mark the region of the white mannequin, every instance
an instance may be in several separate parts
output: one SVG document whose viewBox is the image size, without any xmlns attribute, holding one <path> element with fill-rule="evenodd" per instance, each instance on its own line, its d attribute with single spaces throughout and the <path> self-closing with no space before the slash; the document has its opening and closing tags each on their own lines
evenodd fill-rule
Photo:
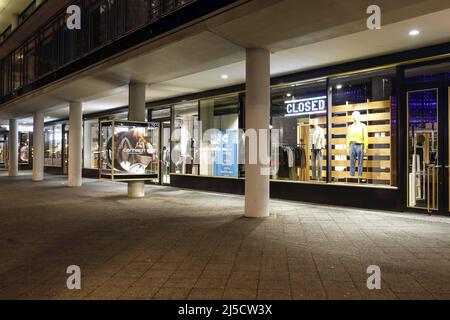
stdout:
<svg viewBox="0 0 450 320">
<path fill-rule="evenodd" d="M 312 176 L 313 180 L 322 180 L 322 164 L 323 158 L 322 151 L 325 147 L 325 139 L 324 130 L 319 126 L 319 122 L 317 118 L 312 120 L 312 124 L 314 127 L 312 132 L 310 135 L 311 164 L 312 172 Z"/>
<path fill-rule="evenodd" d="M 317 118 L 316 118 L 312 120 L 312 123 L 314 127 L 313 131 L 310 137 L 310 148 L 311 150 L 315 149 L 316 150 L 325 148 L 324 147 L 324 142 L 325 138 L 323 129 L 319 126 L 319 122 Z"/>
<path fill-rule="evenodd" d="M 364 158 L 367 153 L 368 145 L 368 131 L 366 125 L 360 122 L 361 115 L 360 112 L 356 111 L 352 113 L 353 124 L 348 127 L 347 138 L 347 152 L 350 157 L 350 176 L 354 177 L 356 173 L 356 164 L 358 168 L 358 178 L 362 177 L 364 168 L 363 164 Z"/>
</svg>

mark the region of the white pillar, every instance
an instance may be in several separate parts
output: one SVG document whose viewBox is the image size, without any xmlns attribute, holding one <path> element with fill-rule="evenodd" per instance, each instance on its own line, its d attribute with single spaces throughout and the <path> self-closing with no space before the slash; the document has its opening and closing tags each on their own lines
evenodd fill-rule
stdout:
<svg viewBox="0 0 450 320">
<path fill-rule="evenodd" d="M 258 48 L 256 49 L 247 49 L 246 60 L 246 101 L 245 108 L 246 130 L 253 129 L 259 133 L 260 129 L 270 131 L 270 55 L 269 50 Z M 249 143 L 246 144 L 245 187 L 245 216 L 253 218 L 269 217 L 270 183 L 270 178 L 269 174 L 270 164 L 261 164 L 260 151 L 260 147 L 261 143 L 270 143 L 266 140 L 261 142 L 258 134 L 258 164 L 249 164 Z M 270 138 L 270 132 L 266 135 Z"/>
<path fill-rule="evenodd" d="M 133 121 L 147 121 L 145 104 L 146 103 L 145 98 L 146 85 L 142 83 L 129 83 L 129 99 L 128 120 Z M 145 183 L 140 181 L 138 182 L 128 182 L 128 198 L 141 198 L 145 196 Z"/>
<path fill-rule="evenodd" d="M 146 109 L 145 106 L 146 102 L 145 95 L 146 85 L 142 83 L 129 83 L 129 102 L 128 119 L 131 121 L 147 121 Z"/>
<path fill-rule="evenodd" d="M 9 157 L 8 164 L 8 174 L 11 178 L 12 177 L 18 176 L 18 129 L 17 120 L 15 119 L 10 119 L 9 121 L 9 125 L 8 148 Z"/>
<path fill-rule="evenodd" d="M 79 102 L 71 102 L 69 106 L 69 148 L 68 171 L 68 187 L 80 187 L 82 184 L 82 104 Z"/>
<path fill-rule="evenodd" d="M 44 116 L 42 112 L 38 112 L 34 114 L 33 127 L 33 169 L 32 180 L 37 182 L 44 180 Z"/>
</svg>

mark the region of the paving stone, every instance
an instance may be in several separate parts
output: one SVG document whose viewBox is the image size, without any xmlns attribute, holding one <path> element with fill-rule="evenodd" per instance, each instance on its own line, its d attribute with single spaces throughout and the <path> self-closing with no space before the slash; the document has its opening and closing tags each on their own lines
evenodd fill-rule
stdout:
<svg viewBox="0 0 450 320">
<path fill-rule="evenodd" d="M 224 294 L 224 290 L 222 289 L 214 289 L 194 288 L 190 293 L 188 299 L 193 300 L 218 300 L 222 299 Z"/>
<path fill-rule="evenodd" d="M 290 290 L 271 290 L 266 289 L 262 290 L 258 290 L 257 300 L 292 300 L 292 296 L 291 295 Z"/>
<path fill-rule="evenodd" d="M 32 184 L 28 172 L 12 180 L 0 172 L 0 197 L 3 203 L 0 218 L 0 234 L 4 241 L 0 247 L 0 299 L 55 299 L 59 300 L 96 299 L 311 299 L 448 299 L 450 294 L 450 219 L 443 217 L 341 208 L 276 200 L 271 201 L 271 217 L 262 221 L 242 218 L 244 203 L 242 196 L 219 194 L 157 186 L 146 186 L 148 196 L 137 201 L 128 199 L 123 184 L 85 179 L 83 188 L 68 190 L 63 184 L 67 178 L 48 175 L 43 183 Z M 80 265 L 82 274 L 82 291 L 70 291 L 65 288 L 67 266 Z M 382 290 L 367 290 L 367 268 L 370 264 L 381 267 Z"/>
<path fill-rule="evenodd" d="M 182 300 L 187 299 L 188 296 L 191 289 L 187 288 L 167 288 L 163 287 L 152 297 L 156 300 Z"/>
<path fill-rule="evenodd" d="M 255 300 L 257 296 L 257 291 L 255 290 L 241 289 L 230 288 L 226 288 L 223 295 L 223 299 L 228 300 Z"/>
</svg>

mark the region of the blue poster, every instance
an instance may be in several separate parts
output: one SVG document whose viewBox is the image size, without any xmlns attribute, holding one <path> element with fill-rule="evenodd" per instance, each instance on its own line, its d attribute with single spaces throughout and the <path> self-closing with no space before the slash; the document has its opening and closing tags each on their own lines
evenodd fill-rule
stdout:
<svg viewBox="0 0 450 320">
<path fill-rule="evenodd" d="M 217 133 L 213 139 L 214 151 L 214 176 L 233 177 L 238 177 L 238 130 L 228 130 L 226 131 L 222 131 Z"/>
</svg>

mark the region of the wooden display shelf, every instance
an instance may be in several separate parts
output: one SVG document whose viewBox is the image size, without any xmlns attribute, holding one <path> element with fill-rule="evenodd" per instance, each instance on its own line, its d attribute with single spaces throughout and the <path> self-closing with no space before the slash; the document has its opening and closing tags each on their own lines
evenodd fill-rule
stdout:
<svg viewBox="0 0 450 320">
<path fill-rule="evenodd" d="M 369 145 L 372 144 L 390 144 L 391 142 L 391 137 L 386 136 L 384 137 L 369 137 L 368 142 L 369 140 Z M 332 139 L 332 144 L 335 145 L 346 145 L 347 143 L 347 139 L 345 138 L 336 138 Z"/>
<path fill-rule="evenodd" d="M 391 117 L 391 113 L 389 112 L 382 112 L 384 113 L 379 112 L 381 113 L 362 114 L 361 117 L 361 122 L 365 122 L 378 121 L 389 120 L 390 122 Z M 332 124 L 351 123 L 352 121 L 352 117 L 353 116 L 350 115 L 346 116 L 334 116 L 332 120 Z"/>
<path fill-rule="evenodd" d="M 379 172 L 363 172 L 363 176 L 359 178 L 373 180 L 383 180 L 390 181 L 391 177 L 391 173 Z M 350 176 L 350 172 L 348 171 L 334 171 L 332 172 L 332 176 L 333 178 L 348 179 L 357 179 L 358 177 L 357 168 L 356 170 L 356 174 L 354 177 Z"/>
<path fill-rule="evenodd" d="M 387 133 L 391 132 L 391 125 L 389 124 L 385 125 L 372 125 L 368 126 L 368 133 Z M 336 127 L 332 129 L 332 134 L 335 135 L 346 135 L 347 133 L 347 126 L 343 126 L 345 127 Z"/>
<path fill-rule="evenodd" d="M 364 160 L 363 164 L 365 171 L 362 178 L 371 181 L 375 180 L 381 184 L 391 185 L 393 180 L 391 168 L 393 164 L 392 147 L 393 142 L 391 132 L 391 100 L 380 101 L 336 106 L 332 106 L 332 129 L 331 133 L 333 137 L 331 140 L 332 149 L 331 153 L 332 159 L 331 163 L 332 167 L 332 178 L 337 179 L 341 182 L 353 181 L 359 177 L 351 177 L 349 171 L 350 163 L 347 149 L 338 148 L 347 145 L 347 133 L 348 127 L 353 123 L 352 114 L 355 111 L 361 111 L 361 122 L 367 125 L 367 130 L 369 134 L 368 144 L 371 145 L 364 157 L 372 157 L 381 156 L 387 158 L 382 160 Z M 335 171 L 336 167 L 345 167 L 346 171 Z M 345 160 L 337 159 L 335 157 L 345 157 Z M 383 134 L 386 136 L 373 136 L 379 134 Z M 389 172 L 378 172 L 384 170 Z"/>
<path fill-rule="evenodd" d="M 366 160 L 365 159 L 364 164 L 369 167 L 382 168 L 390 168 L 391 166 L 391 161 L 383 160 Z M 332 160 L 332 166 L 335 167 L 345 167 L 349 168 L 350 166 L 350 161 L 348 160 Z"/>
<path fill-rule="evenodd" d="M 365 156 L 391 156 L 391 150 L 387 148 L 388 149 L 368 149 L 367 154 L 366 152 Z M 348 156 L 348 153 L 346 149 L 333 149 L 332 151 L 332 155 L 335 156 L 339 155 L 340 156 Z"/>
</svg>

